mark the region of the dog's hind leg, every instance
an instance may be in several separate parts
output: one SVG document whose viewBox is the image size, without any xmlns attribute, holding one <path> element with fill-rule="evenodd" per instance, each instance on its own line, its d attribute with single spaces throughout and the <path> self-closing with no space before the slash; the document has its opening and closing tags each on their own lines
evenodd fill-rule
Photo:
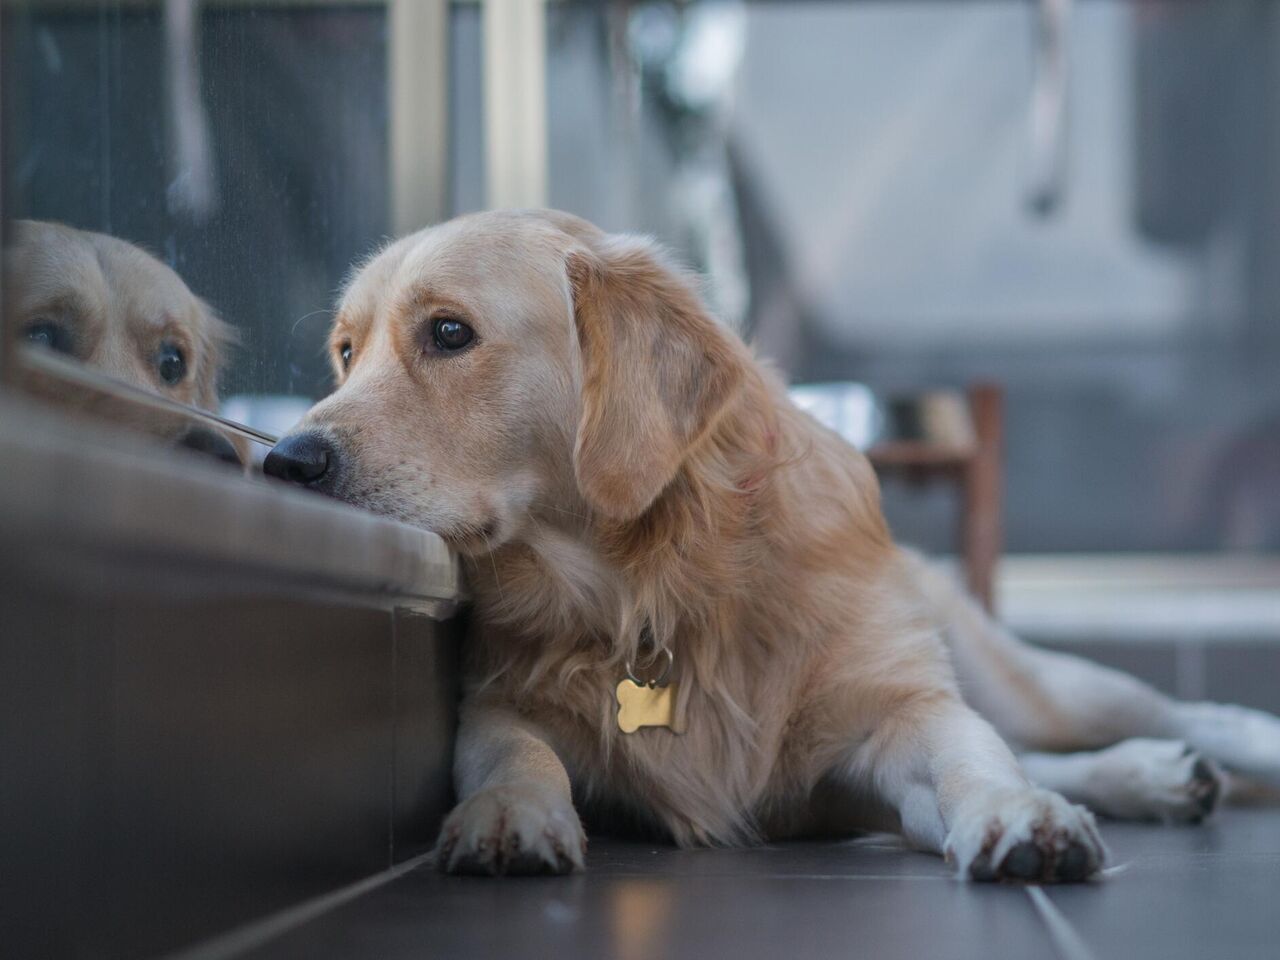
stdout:
<svg viewBox="0 0 1280 960">
<path fill-rule="evenodd" d="M 1193 747 L 1216 760 L 1232 771 L 1274 787 L 1280 787 L 1280 719 L 1263 711 L 1232 705 L 1204 702 L 1192 703 L 1175 703 L 1175 713 L 1181 737 Z"/>
<path fill-rule="evenodd" d="M 1102 750 L 1061 754 L 1038 753 L 1024 754 L 1018 758 L 1029 778 L 1040 786 L 1057 791 L 1070 800 L 1085 805 L 1097 813 L 1117 819 L 1197 823 L 1213 811 L 1223 793 L 1223 777 L 1212 765 L 1182 741 L 1133 738 Z"/>
<path fill-rule="evenodd" d="M 947 573 L 914 554 L 908 554 L 918 585 L 946 637 L 963 696 L 1009 740 L 1023 749 L 1055 752 L 1097 750 L 1137 737 L 1181 741 L 1227 768 L 1274 785 L 1280 785 L 1280 719 L 1264 712 L 1230 705 L 1178 702 L 1128 674 L 1073 656 L 1025 644 L 986 614 Z"/>
<path fill-rule="evenodd" d="M 1100 749 L 1133 737 L 1176 738 L 1178 726 L 1174 701 L 1131 676 L 1078 657 L 1037 648 L 1022 642 L 983 610 L 944 569 L 909 552 L 914 578 L 947 642 L 962 694 L 1007 740 L 1024 749 L 1058 752 Z"/>
</svg>

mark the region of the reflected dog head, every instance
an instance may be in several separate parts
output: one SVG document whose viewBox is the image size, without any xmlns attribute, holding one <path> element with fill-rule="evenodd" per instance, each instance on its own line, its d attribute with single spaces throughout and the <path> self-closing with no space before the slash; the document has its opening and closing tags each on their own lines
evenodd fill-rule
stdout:
<svg viewBox="0 0 1280 960">
<path fill-rule="evenodd" d="M 234 341 L 232 329 L 192 292 L 175 272 L 139 247 L 115 237 L 43 221 L 17 221 L 4 254 L 5 331 L 10 342 L 34 344 L 66 356 L 131 385 L 200 408 L 216 410 L 218 377 L 228 345 Z M 180 418 L 142 412 L 107 403 L 87 391 L 32 373 L 23 378 L 25 388 L 64 407 L 93 413 L 171 439 L 185 438 L 190 426 Z"/>
</svg>

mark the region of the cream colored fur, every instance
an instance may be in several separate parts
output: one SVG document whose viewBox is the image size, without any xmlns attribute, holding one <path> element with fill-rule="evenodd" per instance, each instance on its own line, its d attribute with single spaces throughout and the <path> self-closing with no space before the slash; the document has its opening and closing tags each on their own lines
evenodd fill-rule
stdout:
<svg viewBox="0 0 1280 960">
<path fill-rule="evenodd" d="M 137 246 L 115 237 L 43 221 L 19 220 L 11 224 L 12 236 L 4 251 L 5 336 L 11 342 L 21 342 L 31 323 L 55 323 L 67 332 L 73 344 L 71 357 L 124 382 L 203 409 L 216 410 L 218 377 L 234 332 L 169 268 Z M 102 399 L 101 394 L 35 374 L 25 376 L 23 387 L 72 411 L 123 424 L 172 439 L 190 428 L 188 420 Z M 166 384 L 159 374 L 155 357 L 162 342 L 176 344 L 186 359 L 187 373 L 177 384 Z"/>
<path fill-rule="evenodd" d="M 1030 782 L 983 712 L 1035 746 L 1074 747 L 1070 700 L 1005 647 L 1013 643 L 921 560 L 895 547 L 880 511 L 876 477 L 863 456 L 791 405 L 780 381 L 705 312 L 691 281 L 646 240 L 608 235 L 564 213 L 515 211 L 463 217 L 395 242 L 358 269 L 343 296 L 331 341 L 340 385 L 297 429 L 325 437 L 336 458 L 328 492 L 439 533 L 465 557 L 475 600 L 456 765 L 460 803 L 443 828 L 439 862 L 447 870 L 489 872 L 562 871 L 583 865 L 584 836 L 575 804 L 606 827 L 638 823 L 682 845 L 751 843 L 766 839 L 886 827 L 952 859 L 959 874 L 979 879 L 1077 880 L 1098 874 L 1106 855 L 1089 812 Z M 629 663 L 646 659 L 644 630 L 673 654 L 685 734 L 647 728 L 626 736 L 616 728 L 614 689 Z M 470 324 L 476 340 L 454 356 L 431 348 L 432 322 L 443 316 Z"/>
</svg>

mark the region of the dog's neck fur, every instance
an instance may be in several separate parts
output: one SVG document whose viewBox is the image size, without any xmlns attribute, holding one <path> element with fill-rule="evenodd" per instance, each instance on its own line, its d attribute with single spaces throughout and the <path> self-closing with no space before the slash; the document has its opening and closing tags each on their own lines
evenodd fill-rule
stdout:
<svg viewBox="0 0 1280 960">
<path fill-rule="evenodd" d="M 802 542 L 812 556 L 814 534 L 826 541 L 835 567 L 871 558 L 892 547 L 870 474 L 849 488 L 848 523 L 838 530 L 813 530 L 792 493 L 790 471 L 807 469 L 808 448 L 781 448 L 778 436 L 808 437 L 808 430 L 779 430 L 779 417 L 804 418 L 785 401 L 782 385 L 768 375 L 754 377 L 650 508 L 634 521 L 618 522 L 592 516 L 531 522 L 526 535 L 469 564 L 480 620 L 500 628 L 503 641 L 489 670 L 503 671 L 505 656 L 536 659 L 530 680 L 581 668 L 580 656 L 616 672 L 638 656 L 640 631 L 648 623 L 657 646 L 668 646 L 686 663 L 720 656 L 722 644 L 769 640 L 739 636 L 734 628 L 741 614 L 754 602 L 753 584 L 764 552 L 785 552 Z M 790 543 L 766 535 L 760 518 L 768 516 L 770 529 L 787 531 Z"/>
<path fill-rule="evenodd" d="M 789 455 L 777 449 L 776 408 L 770 387 L 762 379 L 748 387 L 684 464 L 657 500 L 638 519 L 620 522 L 591 514 L 584 504 L 582 518 L 549 517 L 532 521 L 523 537 L 470 564 L 481 619 L 498 624 L 540 645 L 538 674 L 564 665 L 556 662 L 581 651 L 614 668 L 645 654 L 638 648 L 641 631 L 647 623 L 657 646 L 669 646 L 684 658 L 698 655 L 686 644 L 707 645 L 726 638 L 727 614 L 747 599 L 746 591 L 761 550 L 767 547 L 754 528 L 761 510 L 780 510 L 770 478 Z"/>
</svg>

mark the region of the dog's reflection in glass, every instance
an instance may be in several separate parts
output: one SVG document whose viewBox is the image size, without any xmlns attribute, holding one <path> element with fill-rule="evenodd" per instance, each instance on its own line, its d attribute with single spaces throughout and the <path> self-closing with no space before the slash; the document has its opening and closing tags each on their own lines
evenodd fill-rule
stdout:
<svg viewBox="0 0 1280 960">
<path fill-rule="evenodd" d="M 234 333 L 171 269 L 140 247 L 119 238 L 49 222 L 26 220 L 13 222 L 4 255 L 5 330 L 9 340 L 54 351 L 125 383 L 192 406 L 214 411 L 218 404 L 217 378 Z M 235 445 L 223 434 L 181 416 L 140 408 L 31 369 L 21 372 L 22 387 L 65 408 L 109 419 L 231 462 L 242 461 Z"/>
</svg>

